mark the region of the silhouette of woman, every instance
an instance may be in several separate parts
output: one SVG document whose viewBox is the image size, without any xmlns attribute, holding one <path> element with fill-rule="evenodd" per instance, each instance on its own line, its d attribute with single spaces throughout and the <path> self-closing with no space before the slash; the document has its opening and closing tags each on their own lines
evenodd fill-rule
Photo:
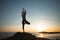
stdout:
<svg viewBox="0 0 60 40">
<path fill-rule="evenodd" d="M 24 33 L 24 25 L 26 24 L 30 24 L 26 19 L 26 11 L 23 7 L 22 14 L 22 28 Z"/>
</svg>

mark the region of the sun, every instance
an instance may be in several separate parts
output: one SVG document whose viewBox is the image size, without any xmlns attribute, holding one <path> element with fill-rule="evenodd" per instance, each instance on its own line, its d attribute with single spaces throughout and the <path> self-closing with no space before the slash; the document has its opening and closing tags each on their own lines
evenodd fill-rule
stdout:
<svg viewBox="0 0 60 40">
<path fill-rule="evenodd" d="M 46 31 L 45 30 L 45 26 L 43 25 L 39 25 L 41 26 L 38 26 L 37 30 L 40 32 Z"/>
<path fill-rule="evenodd" d="M 35 22 L 35 24 L 34 22 L 32 26 L 34 26 L 32 28 L 38 32 L 40 32 L 49 31 L 47 30 L 48 28 L 48 23 L 46 22 Z"/>
</svg>

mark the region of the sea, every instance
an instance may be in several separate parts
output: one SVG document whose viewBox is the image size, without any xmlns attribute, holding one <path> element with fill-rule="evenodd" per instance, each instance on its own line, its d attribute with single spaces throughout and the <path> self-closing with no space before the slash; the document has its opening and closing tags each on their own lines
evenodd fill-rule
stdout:
<svg viewBox="0 0 60 40">
<path fill-rule="evenodd" d="M 32 32 L 28 32 L 32 34 L 32 35 L 36 35 L 34 36 L 42 38 L 47 38 L 51 40 L 60 40 L 60 33 L 56 34 L 55 33 L 53 34 L 44 33 Z M 16 32 L 0 32 L 0 39 L 3 39 L 14 35 Z"/>
</svg>

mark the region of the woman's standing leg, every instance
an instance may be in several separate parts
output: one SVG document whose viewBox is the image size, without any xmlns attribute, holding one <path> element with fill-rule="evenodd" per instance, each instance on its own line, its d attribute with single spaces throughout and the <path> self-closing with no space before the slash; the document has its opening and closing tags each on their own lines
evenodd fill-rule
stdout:
<svg viewBox="0 0 60 40">
<path fill-rule="evenodd" d="M 25 24 L 23 20 L 22 23 L 22 27 L 24 33 L 24 26 Z"/>
</svg>

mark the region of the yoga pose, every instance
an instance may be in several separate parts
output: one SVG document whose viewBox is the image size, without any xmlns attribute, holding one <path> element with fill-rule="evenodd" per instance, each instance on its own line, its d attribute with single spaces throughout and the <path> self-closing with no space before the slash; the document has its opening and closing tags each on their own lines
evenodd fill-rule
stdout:
<svg viewBox="0 0 60 40">
<path fill-rule="evenodd" d="M 30 24 L 26 19 L 26 11 L 23 7 L 22 14 L 22 28 L 24 33 L 24 25 L 26 24 Z"/>
</svg>

